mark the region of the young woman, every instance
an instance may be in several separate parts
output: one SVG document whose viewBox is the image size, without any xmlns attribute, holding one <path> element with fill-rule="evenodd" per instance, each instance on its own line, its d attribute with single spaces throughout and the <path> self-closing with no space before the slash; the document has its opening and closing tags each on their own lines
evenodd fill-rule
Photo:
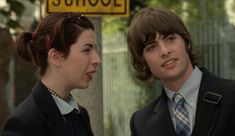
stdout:
<svg viewBox="0 0 235 136">
<path fill-rule="evenodd" d="M 53 13 L 42 19 L 42 20 L 34 33 L 24 32 L 20 34 L 16 41 L 16 46 L 18 54 L 26 60 L 31 62 L 39 67 L 40 79 L 35 85 L 32 90 L 32 92 L 14 111 L 7 120 L 3 130 L 3 136 L 94 136 L 91 129 L 89 116 L 87 110 L 83 107 L 77 104 L 70 94 L 70 90 L 77 88 L 82 89 L 88 87 L 89 83 L 92 79 L 93 75 L 96 72 L 97 66 L 102 62 L 96 51 L 96 40 L 93 23 L 88 18 L 78 13 Z"/>
</svg>

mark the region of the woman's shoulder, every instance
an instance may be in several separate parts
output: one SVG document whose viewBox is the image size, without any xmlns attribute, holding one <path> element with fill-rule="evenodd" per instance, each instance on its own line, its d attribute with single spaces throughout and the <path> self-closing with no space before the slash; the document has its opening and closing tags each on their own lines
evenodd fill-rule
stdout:
<svg viewBox="0 0 235 136">
<path fill-rule="evenodd" d="M 22 117 L 25 121 L 34 122 L 35 122 L 35 119 L 40 120 L 42 120 L 42 118 L 45 118 L 42 111 L 41 112 L 40 106 L 36 101 L 31 92 L 26 98 L 26 99 L 21 102 L 13 111 L 10 115 L 9 118 L 17 118 L 21 119 Z"/>
<path fill-rule="evenodd" d="M 37 131 L 39 130 L 43 130 L 42 127 L 44 123 L 45 125 L 46 118 L 40 110 L 39 105 L 38 106 L 32 94 L 28 94 L 30 95 L 21 103 L 16 107 L 14 111 L 10 114 L 5 123 L 3 130 L 3 134 L 9 135 L 7 134 L 9 133 L 17 135 L 22 134 L 27 135 L 31 135 L 37 133 L 43 133 L 43 131 Z"/>
</svg>

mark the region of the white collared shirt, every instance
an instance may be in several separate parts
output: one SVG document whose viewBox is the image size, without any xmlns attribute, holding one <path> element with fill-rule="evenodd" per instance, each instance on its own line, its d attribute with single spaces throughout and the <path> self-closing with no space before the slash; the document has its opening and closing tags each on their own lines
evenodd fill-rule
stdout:
<svg viewBox="0 0 235 136">
<path fill-rule="evenodd" d="M 177 93 L 179 93 L 184 97 L 185 101 L 186 101 L 185 106 L 189 113 L 190 126 L 191 134 L 194 126 L 196 113 L 197 101 L 199 90 L 200 85 L 202 76 L 202 72 L 200 70 L 196 65 L 192 73 L 189 77 L 184 83 Z M 165 86 L 164 88 L 168 97 L 168 107 L 170 112 L 174 127 L 176 128 L 176 124 L 175 119 L 173 115 L 172 109 L 175 107 L 175 104 L 172 98 L 176 92 L 168 89 Z"/>
<path fill-rule="evenodd" d="M 76 102 L 72 96 L 70 95 L 69 101 L 65 101 L 53 95 L 51 95 L 53 98 L 62 115 L 65 115 L 69 113 L 75 109 L 76 109 L 80 112 L 79 108 Z"/>
</svg>

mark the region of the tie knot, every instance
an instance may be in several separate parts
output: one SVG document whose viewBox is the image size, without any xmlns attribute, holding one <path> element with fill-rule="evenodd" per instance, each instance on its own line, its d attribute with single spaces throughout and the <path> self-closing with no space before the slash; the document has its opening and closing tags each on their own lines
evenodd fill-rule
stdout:
<svg viewBox="0 0 235 136">
<path fill-rule="evenodd" d="M 172 99 L 173 99 L 173 101 L 177 104 L 183 104 L 185 100 L 184 99 L 182 95 L 178 93 L 175 93 Z"/>
</svg>

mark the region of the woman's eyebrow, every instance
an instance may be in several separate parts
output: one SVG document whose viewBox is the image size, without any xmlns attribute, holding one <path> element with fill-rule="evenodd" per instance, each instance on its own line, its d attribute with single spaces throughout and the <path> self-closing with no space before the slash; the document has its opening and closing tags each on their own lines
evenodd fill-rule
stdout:
<svg viewBox="0 0 235 136">
<path fill-rule="evenodd" d="M 96 44 L 95 44 L 88 43 L 84 45 L 87 46 L 91 48 L 96 48 Z"/>
</svg>

